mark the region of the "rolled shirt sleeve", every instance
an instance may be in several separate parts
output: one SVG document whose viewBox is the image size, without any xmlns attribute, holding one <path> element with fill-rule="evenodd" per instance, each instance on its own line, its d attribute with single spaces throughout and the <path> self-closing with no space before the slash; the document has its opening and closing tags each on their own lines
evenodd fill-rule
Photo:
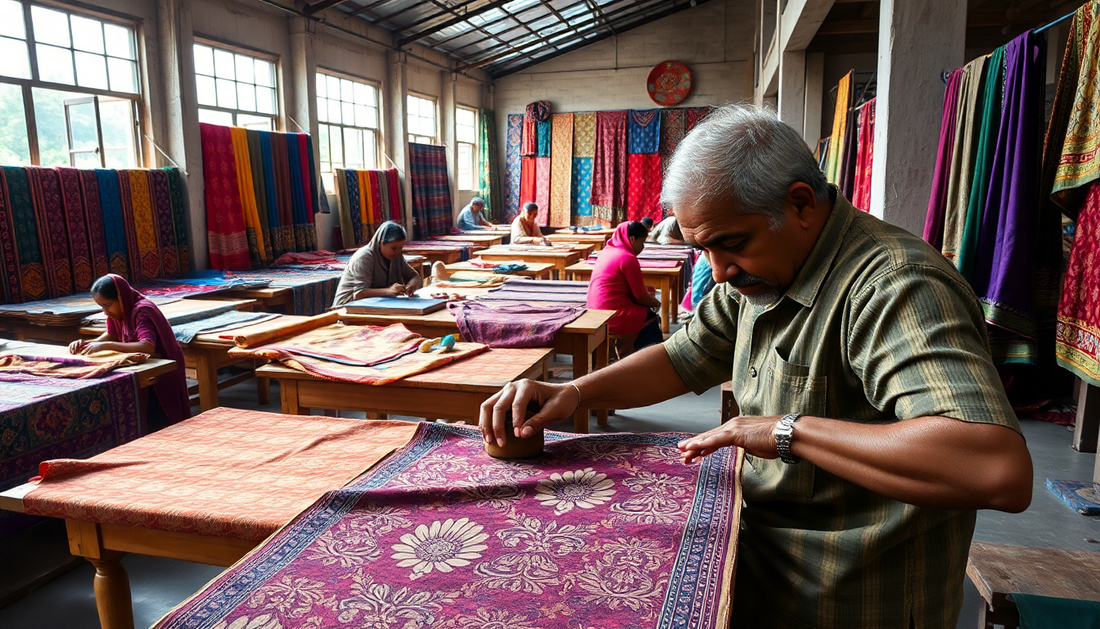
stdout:
<svg viewBox="0 0 1100 629">
<path fill-rule="evenodd" d="M 735 347 L 740 304 L 728 285 L 722 284 L 714 289 L 699 305 L 693 318 L 663 344 L 679 376 L 689 388 L 698 395 L 730 379 Z"/>
</svg>

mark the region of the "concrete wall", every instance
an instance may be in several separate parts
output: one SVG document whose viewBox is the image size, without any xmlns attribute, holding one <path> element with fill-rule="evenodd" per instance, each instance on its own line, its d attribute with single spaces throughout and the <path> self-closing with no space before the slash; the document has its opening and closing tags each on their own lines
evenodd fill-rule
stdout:
<svg viewBox="0 0 1100 629">
<path fill-rule="evenodd" d="M 314 70 L 326 69 L 367 80 L 380 87 L 382 116 L 383 167 L 389 167 L 391 158 L 403 174 L 407 169 L 403 138 L 387 132 L 393 115 L 404 116 L 404 92 L 415 91 L 442 100 L 447 85 L 453 85 L 450 101 L 473 107 L 487 106 L 487 74 L 476 69 L 451 78 L 455 62 L 420 45 L 413 45 L 407 55 L 400 55 L 403 75 L 407 72 L 400 97 L 393 92 L 392 35 L 357 18 L 347 18 L 336 9 L 324 13 L 325 23 L 348 30 L 351 34 L 321 25 L 255 0 L 73 0 L 72 10 L 98 12 L 137 23 L 141 34 L 141 72 L 143 84 L 143 158 L 148 168 L 179 164 L 187 174 L 186 196 L 189 204 L 188 225 L 195 267 L 208 267 L 201 151 L 198 130 L 193 63 L 190 48 L 197 37 L 277 57 L 280 107 L 279 130 L 317 132 Z M 332 248 L 332 227 L 338 224 L 335 213 L 318 216 L 318 238 L 321 247 Z M 453 111 L 439 111 L 441 128 L 453 127 Z M 288 8 L 296 6 L 294 0 L 275 0 Z M 455 212 L 466 201 L 455 197 Z"/>
</svg>

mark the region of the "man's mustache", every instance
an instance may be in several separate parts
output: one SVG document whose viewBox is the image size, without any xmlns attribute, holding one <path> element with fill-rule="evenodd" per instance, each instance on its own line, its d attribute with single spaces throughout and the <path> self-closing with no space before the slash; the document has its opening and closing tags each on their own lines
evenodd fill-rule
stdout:
<svg viewBox="0 0 1100 629">
<path fill-rule="evenodd" d="M 727 283 L 735 287 L 745 287 L 763 284 L 764 285 L 770 285 L 764 278 L 746 273 L 742 273 L 726 281 Z"/>
</svg>

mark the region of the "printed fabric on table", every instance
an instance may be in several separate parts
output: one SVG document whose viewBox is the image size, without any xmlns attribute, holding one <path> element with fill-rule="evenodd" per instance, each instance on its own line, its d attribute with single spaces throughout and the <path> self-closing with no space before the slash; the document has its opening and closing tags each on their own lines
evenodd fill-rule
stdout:
<svg viewBox="0 0 1100 629">
<path fill-rule="evenodd" d="M 548 432 L 545 452 L 534 460 L 504 461 L 488 458 L 477 430 L 423 422 L 409 444 L 345 489 L 329 492 L 282 530 L 157 623 L 157 629 L 264 626 L 294 629 L 309 627 L 508 627 L 517 629 L 591 627 L 607 629 L 674 627 L 728 628 L 740 502 L 738 475 L 740 451 L 725 448 L 692 467 L 681 464 L 676 444 L 681 434 L 612 434 L 574 438 Z"/>
</svg>

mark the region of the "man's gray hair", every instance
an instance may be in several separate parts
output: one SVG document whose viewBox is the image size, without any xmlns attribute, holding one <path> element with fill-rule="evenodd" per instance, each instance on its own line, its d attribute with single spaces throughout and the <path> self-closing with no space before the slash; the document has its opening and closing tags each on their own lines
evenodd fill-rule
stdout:
<svg viewBox="0 0 1100 629">
<path fill-rule="evenodd" d="M 817 199 L 824 201 L 830 198 L 829 185 L 805 142 L 791 126 L 779 120 L 773 112 L 755 106 L 730 104 L 715 109 L 681 141 L 664 176 L 661 197 L 661 205 L 674 210 L 702 203 L 728 202 L 742 214 L 761 214 L 767 216 L 774 230 L 784 222 L 783 203 L 791 183 L 805 182 L 812 188 Z"/>
</svg>

